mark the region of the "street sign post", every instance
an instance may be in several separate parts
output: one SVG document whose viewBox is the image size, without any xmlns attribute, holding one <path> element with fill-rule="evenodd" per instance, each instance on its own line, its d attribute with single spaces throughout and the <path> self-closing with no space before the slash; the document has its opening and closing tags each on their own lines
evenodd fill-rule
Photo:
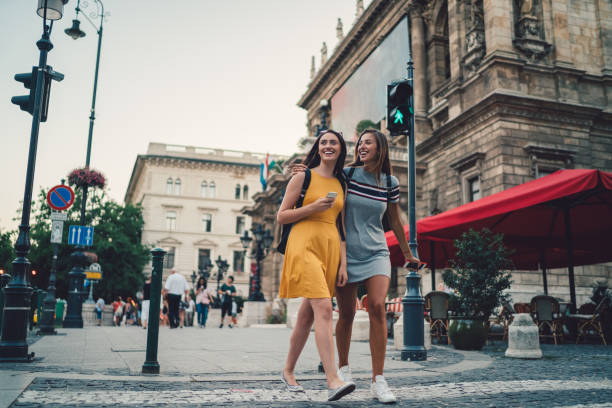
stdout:
<svg viewBox="0 0 612 408">
<path fill-rule="evenodd" d="M 58 211 L 62 211 L 67 209 L 73 204 L 75 197 L 74 191 L 68 186 L 61 184 L 63 185 L 57 185 L 50 189 L 47 195 L 47 201 L 51 208 Z"/>
<path fill-rule="evenodd" d="M 86 279 L 90 280 L 91 281 L 98 280 L 102 280 L 103 274 L 102 269 L 99 263 L 94 263 L 90 265 L 88 269 L 84 271 L 86 275 Z"/>
<path fill-rule="evenodd" d="M 94 227 L 90 226 L 85 226 L 71 225 L 69 228 L 68 243 L 69 245 L 86 246 L 92 246 L 93 243 Z"/>
</svg>

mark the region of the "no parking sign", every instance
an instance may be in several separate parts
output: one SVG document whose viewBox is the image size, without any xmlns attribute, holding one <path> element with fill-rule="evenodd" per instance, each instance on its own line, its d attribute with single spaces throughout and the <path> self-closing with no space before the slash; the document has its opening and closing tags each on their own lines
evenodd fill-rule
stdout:
<svg viewBox="0 0 612 408">
<path fill-rule="evenodd" d="M 47 195 L 47 201 L 51 208 L 58 211 L 62 211 L 67 209 L 73 204 L 75 197 L 74 191 L 70 187 L 66 185 L 57 185 L 50 189 Z"/>
</svg>

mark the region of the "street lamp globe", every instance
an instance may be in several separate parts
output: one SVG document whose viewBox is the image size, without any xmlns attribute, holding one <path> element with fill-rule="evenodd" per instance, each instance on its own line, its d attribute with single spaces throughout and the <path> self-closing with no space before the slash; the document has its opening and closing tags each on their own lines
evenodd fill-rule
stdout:
<svg viewBox="0 0 612 408">
<path fill-rule="evenodd" d="M 274 239 L 274 238 L 269 229 L 266 229 L 264 235 L 263 239 L 265 248 L 268 249 L 269 249 Z"/>
<path fill-rule="evenodd" d="M 320 104 L 321 108 L 325 109 L 328 105 L 328 101 L 326 99 L 322 99 L 320 102 Z"/>
<path fill-rule="evenodd" d="M 63 14 L 63 6 L 68 3 L 68 0 L 38 0 L 37 13 L 41 18 L 45 18 L 49 20 L 58 20 L 62 18 Z"/>
<path fill-rule="evenodd" d="M 244 249 L 246 250 L 250 245 L 252 241 L 252 239 L 249 235 L 247 230 L 245 230 L 243 235 L 240 238 L 240 240 Z"/>
<path fill-rule="evenodd" d="M 252 231 L 256 241 L 261 241 L 263 237 L 263 230 L 261 224 L 256 224 L 252 226 Z"/>
<path fill-rule="evenodd" d="M 80 29 L 80 22 L 78 19 L 71 20 L 73 24 L 72 27 L 65 29 L 65 33 L 75 40 L 76 40 L 83 37 L 87 34 L 86 33 Z"/>
</svg>

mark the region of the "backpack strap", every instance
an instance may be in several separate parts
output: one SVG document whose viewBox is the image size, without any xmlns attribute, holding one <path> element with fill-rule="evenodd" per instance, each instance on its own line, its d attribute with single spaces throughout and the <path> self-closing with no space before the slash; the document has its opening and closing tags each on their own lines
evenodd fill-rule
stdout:
<svg viewBox="0 0 612 408">
<path fill-rule="evenodd" d="M 347 183 L 348 184 L 352 178 L 356 169 L 355 167 L 351 167 L 349 170 Z"/>
<path fill-rule="evenodd" d="M 389 203 L 390 199 L 389 200 L 390 194 L 392 181 L 391 180 L 391 175 L 389 174 L 386 175 L 387 185 L 387 194 L 386 192 L 387 203 Z"/>
<path fill-rule="evenodd" d="M 305 195 L 309 186 L 311 179 L 311 171 L 308 167 L 305 171 L 305 177 L 302 186 L 300 194 L 297 202 L 295 208 L 299 208 L 302 207 Z"/>
</svg>

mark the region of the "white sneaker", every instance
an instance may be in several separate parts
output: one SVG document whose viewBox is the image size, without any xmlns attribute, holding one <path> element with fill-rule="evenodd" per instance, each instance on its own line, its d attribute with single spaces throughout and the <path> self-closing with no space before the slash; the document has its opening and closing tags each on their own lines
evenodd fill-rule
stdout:
<svg viewBox="0 0 612 408">
<path fill-rule="evenodd" d="M 391 391 L 383 375 L 378 375 L 375 377 L 375 381 L 371 385 L 371 390 L 373 397 L 382 403 L 392 403 L 396 402 L 396 398 Z"/>
<path fill-rule="evenodd" d="M 337 373 L 338 377 L 344 382 L 353 382 L 351 368 L 347 365 L 342 367 L 338 368 Z"/>
</svg>

